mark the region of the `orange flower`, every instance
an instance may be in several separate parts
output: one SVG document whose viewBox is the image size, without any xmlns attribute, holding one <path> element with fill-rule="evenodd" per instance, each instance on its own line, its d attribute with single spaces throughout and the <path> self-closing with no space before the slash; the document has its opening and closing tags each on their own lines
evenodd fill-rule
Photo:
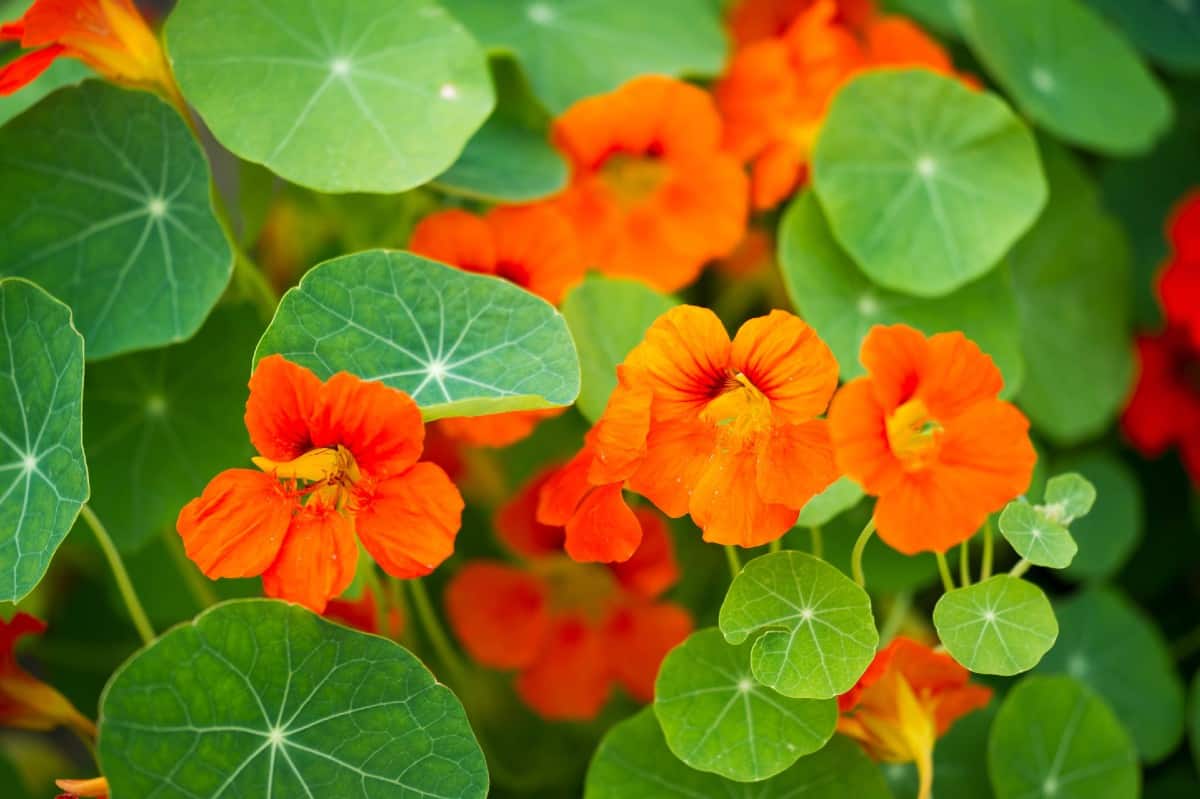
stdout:
<svg viewBox="0 0 1200 799">
<path fill-rule="evenodd" d="M 1028 434 L 1028 420 L 1014 406 L 997 398 L 1004 379 L 990 358 L 958 331 L 926 337 L 911 327 L 896 325 L 872 327 L 862 344 L 861 360 L 868 373 L 844 385 L 831 405 L 829 420 L 839 468 L 878 499 L 874 514 L 879 534 L 890 546 L 908 555 L 924 551 L 942 552 L 972 536 L 987 516 L 1027 489 L 1037 457 Z"/>
<path fill-rule="evenodd" d="M 14 40 L 31 51 L 0 68 L 0 95 L 12 94 L 38 77 L 56 58 L 63 56 L 80 59 L 109 80 L 162 91 L 178 104 L 182 104 L 159 42 L 130 0 L 36 0 L 21 19 L 0 26 L 0 40 Z"/>
<path fill-rule="evenodd" d="M 369 588 L 364 588 L 361 596 L 358 600 L 336 599 L 329 601 L 322 615 L 326 618 L 361 631 L 394 639 L 400 637 L 405 625 L 405 620 L 398 607 L 393 607 L 388 610 L 385 624 L 381 625 L 382 618 L 374 592 Z"/>
<path fill-rule="evenodd" d="M 728 23 L 736 49 L 760 40 L 782 36 L 799 15 L 813 6 L 816 0 L 742 0 L 732 7 L 728 15 Z M 838 21 L 852 28 L 858 28 L 867 22 L 875 12 L 873 0 L 837 0 Z"/>
<path fill-rule="evenodd" d="M 553 137 L 571 165 L 572 175 L 568 188 L 552 202 L 571 219 L 579 237 L 587 264 L 611 275 L 638 278 L 663 291 L 673 291 L 694 282 L 706 262 L 731 252 L 745 230 L 747 211 L 747 181 L 736 159 L 721 150 L 721 121 L 708 95 L 697 87 L 663 76 L 642 76 L 631 81 L 614 91 L 582 100 L 566 111 L 554 124 Z"/>
<path fill-rule="evenodd" d="M 1176 326 L 1188 332 L 1195 347 L 1200 349 L 1200 190 L 1188 196 L 1173 213 L 1168 226 L 1168 236 L 1173 249 L 1170 259 L 1160 274 L 1158 288 L 1159 295 L 1164 314 L 1170 326 Z"/>
<path fill-rule="evenodd" d="M 108 799 L 109 787 L 106 779 L 101 777 L 84 780 L 75 780 L 61 779 L 56 781 L 57 787 L 65 793 L 59 795 L 56 799 Z"/>
<path fill-rule="evenodd" d="M 312 373 L 275 355 L 261 360 L 251 379 L 245 422 L 260 457 L 252 459 L 261 471 L 230 469 L 214 477 L 201 495 L 184 506 L 176 523 L 188 555 L 209 578 L 262 576 L 265 593 L 323 612 L 328 600 L 344 591 L 354 577 L 358 558 L 355 534 L 375 560 L 391 575 L 405 578 L 426 575 L 451 554 L 464 506 L 458 491 L 440 467 L 420 461 L 424 436 L 419 409 L 406 393 L 341 372 L 323 383 Z"/>
<path fill-rule="evenodd" d="M 918 769 L 920 788 L 919 799 L 930 799 L 933 778 L 933 751 L 936 739 L 944 734 L 958 718 L 989 703 L 992 691 L 988 688 L 969 683 L 969 672 L 948 656 L 907 638 L 898 637 L 876 655 L 871 665 L 853 688 L 838 699 L 842 715 L 838 723 L 838 732 L 858 740 L 872 757 L 885 762 L 914 762 Z"/>
<path fill-rule="evenodd" d="M 548 204 L 494 208 L 483 218 L 458 209 L 440 211 L 425 217 L 414 229 L 409 245 L 411 252 L 472 272 L 502 277 L 554 304 L 558 304 L 568 288 L 583 278 L 585 267 L 572 226 L 562 214 Z M 438 427 L 450 437 L 472 445 L 492 447 L 506 446 L 527 437 L 540 421 L 562 414 L 563 409 L 546 409 L 440 420 Z"/>
<path fill-rule="evenodd" d="M 635 513 L 644 532 L 643 545 L 628 562 L 612 568 L 574 563 L 561 555 L 565 530 L 539 523 L 534 516 L 537 494 L 550 475 L 546 473 L 532 480 L 497 516 L 497 533 L 523 561 L 521 567 L 485 560 L 471 562 L 452 578 L 446 593 L 447 618 L 465 648 L 475 661 L 492 668 L 518 671 L 515 688 L 525 703 L 547 719 L 584 720 L 596 717 L 617 684 L 639 701 L 651 701 L 658 668 L 667 652 L 689 635 L 693 623 L 686 609 L 657 599 L 679 579 L 670 535 L 660 517 L 642 508 Z"/>
<path fill-rule="evenodd" d="M 57 690 L 26 672 L 16 660 L 15 647 L 20 638 L 32 634 L 39 635 L 45 631 L 47 624 L 28 614 L 18 611 L 9 622 L 0 619 L 0 725 L 35 731 L 49 731 L 61 725 L 72 728 L 85 737 L 95 738 L 96 728 L 92 721 L 85 717 Z"/>
<path fill-rule="evenodd" d="M 695 306 L 679 306 L 660 316 L 618 369 L 619 383 L 569 478 L 543 489 L 541 521 L 548 521 L 550 511 L 595 512 L 588 502 L 604 491 L 610 495 L 594 502 L 610 513 L 622 484 L 650 499 L 667 515 L 677 517 L 689 512 L 707 541 L 753 547 L 781 537 L 795 522 L 801 507 L 837 477 L 826 421 L 820 419 L 837 384 L 838 366 L 830 350 L 801 319 L 780 310 L 744 323 L 732 342 L 715 313 Z M 594 560 L 621 560 L 628 542 L 620 537 L 602 537 L 604 525 L 589 525 L 599 533 L 586 544 Z"/>
</svg>

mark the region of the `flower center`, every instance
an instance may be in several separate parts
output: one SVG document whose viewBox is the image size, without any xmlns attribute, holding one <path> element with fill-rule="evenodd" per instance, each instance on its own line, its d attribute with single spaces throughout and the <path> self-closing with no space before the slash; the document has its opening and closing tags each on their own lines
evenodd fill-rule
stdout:
<svg viewBox="0 0 1200 799">
<path fill-rule="evenodd" d="M 530 283 L 530 274 L 525 265 L 514 261 L 502 260 L 496 263 L 495 270 L 496 276 L 503 278 L 523 288 L 527 288 Z"/>
<path fill-rule="evenodd" d="M 279 463 L 263 457 L 252 458 L 253 463 L 261 470 L 283 480 L 289 480 L 304 484 L 302 493 L 328 502 L 336 507 L 341 507 L 348 489 L 361 479 L 361 473 L 351 452 L 344 446 L 338 445 L 333 448 L 319 448 L 311 450 L 290 461 Z"/>
<path fill-rule="evenodd" d="M 579 612 L 593 620 L 600 620 L 616 588 L 615 579 L 610 569 L 600 565 L 578 563 L 565 556 L 554 555 L 533 560 L 530 569 L 543 579 L 549 588 L 550 603 L 554 610 L 562 612 Z"/>
<path fill-rule="evenodd" d="M 637 156 L 623 153 L 616 153 L 606 159 L 600 169 L 600 175 L 622 205 L 627 207 L 639 203 L 659 189 L 668 175 L 668 167 L 656 157 Z"/>
<path fill-rule="evenodd" d="M 908 472 L 925 468 L 934 462 L 940 450 L 944 429 L 938 421 L 933 418 L 922 400 L 914 398 L 897 408 L 887 419 L 886 430 L 890 448 Z"/>
<path fill-rule="evenodd" d="M 768 431 L 772 424 L 771 401 L 742 373 L 730 373 L 719 388 L 719 392 L 705 407 L 700 415 L 700 419 L 721 428 L 721 437 L 726 445 L 743 445 L 753 440 L 758 434 Z"/>
</svg>

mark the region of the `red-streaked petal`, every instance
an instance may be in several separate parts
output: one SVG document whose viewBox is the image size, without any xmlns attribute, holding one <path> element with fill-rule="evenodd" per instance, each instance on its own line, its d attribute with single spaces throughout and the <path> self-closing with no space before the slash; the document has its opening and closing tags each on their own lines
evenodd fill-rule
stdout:
<svg viewBox="0 0 1200 799">
<path fill-rule="evenodd" d="M 548 609 L 549 599 L 546 587 L 537 577 L 514 567 L 492 562 L 477 561 L 466 564 L 451 580 L 446 589 L 445 605 L 448 621 L 461 643 L 474 660 L 483 665 L 499 669 L 520 669 L 531 665 L 545 646 L 550 627 Z"/>
<path fill-rule="evenodd" d="M 380 482 L 366 485 L 357 490 L 356 531 L 365 548 L 388 574 L 402 578 L 420 577 L 429 573 L 452 554 L 464 504 L 458 490 L 441 468 L 422 461 L 404 473 Z"/>
<path fill-rule="evenodd" d="M 231 469 L 218 474 L 206 487 L 201 495 L 183 507 L 177 521 L 177 529 L 183 540 L 187 556 L 210 578 L 254 577 L 263 573 L 276 559 L 298 503 L 274 477 L 255 470 Z"/>
<path fill-rule="evenodd" d="M 334 447 L 340 444 L 349 450 L 364 473 L 376 479 L 381 479 L 403 472 L 416 462 L 422 451 L 425 432 L 419 409 L 409 395 L 378 382 L 363 380 L 344 372 L 335 375 L 321 387 L 315 410 L 310 421 L 312 441 L 315 447 Z"/>
</svg>

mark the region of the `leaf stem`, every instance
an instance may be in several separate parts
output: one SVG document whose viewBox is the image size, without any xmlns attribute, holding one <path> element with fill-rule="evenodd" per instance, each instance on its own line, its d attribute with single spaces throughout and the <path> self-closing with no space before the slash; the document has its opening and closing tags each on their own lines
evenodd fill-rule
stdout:
<svg viewBox="0 0 1200 799">
<path fill-rule="evenodd" d="M 994 552 L 994 534 L 990 515 L 985 522 L 984 528 L 983 559 L 980 581 L 988 580 L 992 575 Z"/>
<path fill-rule="evenodd" d="M 380 580 L 373 563 L 368 563 L 364 578 L 363 590 L 371 593 L 375 609 L 374 617 L 375 628 L 378 634 L 384 637 L 390 638 L 390 631 L 387 623 L 388 613 Z"/>
<path fill-rule="evenodd" d="M 133 623 L 144 643 L 148 645 L 154 641 L 156 636 L 143 607 L 136 593 L 120 555 L 106 529 L 89 505 L 84 504 L 79 513 L 93 532 L 108 562 L 117 584 L 119 590 Z"/>
<path fill-rule="evenodd" d="M 851 570 L 853 578 L 860 587 L 865 587 L 865 577 L 862 562 L 865 547 L 875 531 L 875 521 L 873 515 L 860 533 L 854 545 L 851 556 Z"/>
<path fill-rule="evenodd" d="M 739 575 L 743 568 L 740 557 L 734 546 L 730 545 L 725 545 L 725 551 L 731 575 L 731 578 L 735 578 Z"/>
<path fill-rule="evenodd" d="M 880 646 L 884 645 L 894 638 L 911 608 L 913 595 L 909 592 L 902 592 L 895 595 L 880 630 Z"/>
<path fill-rule="evenodd" d="M 939 571 L 945 592 L 950 592 L 956 589 L 951 572 L 944 553 L 940 552 L 935 552 Z"/>
<path fill-rule="evenodd" d="M 779 553 L 782 549 L 782 536 L 770 542 L 768 550 L 769 554 Z"/>
<path fill-rule="evenodd" d="M 1009 574 L 1011 577 L 1018 578 L 1024 575 L 1033 564 L 1028 559 L 1023 558 L 1010 570 Z"/>
<path fill-rule="evenodd" d="M 960 544 L 960 557 L 959 561 L 960 573 L 960 581 L 963 588 L 971 585 L 970 557 L 969 550 L 969 541 L 965 541 Z"/>
<path fill-rule="evenodd" d="M 414 579 L 406 581 L 411 592 L 414 610 L 437 656 L 455 681 L 463 683 L 469 671 L 459 656 L 451 642 L 434 609 L 428 593 L 422 580 Z"/>
<path fill-rule="evenodd" d="M 173 528 L 167 526 L 164 530 L 165 545 L 188 589 L 200 610 L 204 610 L 217 603 L 219 599 L 213 589 L 210 581 L 202 574 L 187 556 L 180 538 Z"/>
<path fill-rule="evenodd" d="M 811 542 L 812 546 L 811 553 L 815 558 L 823 559 L 823 541 L 822 530 L 819 525 L 815 525 L 810 528 Z"/>
</svg>

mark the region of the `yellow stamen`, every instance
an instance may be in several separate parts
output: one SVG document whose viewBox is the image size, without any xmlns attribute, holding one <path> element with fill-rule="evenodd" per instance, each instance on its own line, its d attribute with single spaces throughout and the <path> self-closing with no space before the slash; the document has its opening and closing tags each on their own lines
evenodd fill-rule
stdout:
<svg viewBox="0 0 1200 799">
<path fill-rule="evenodd" d="M 327 448 L 313 449 L 290 461 L 278 462 L 261 457 L 251 459 L 257 467 L 282 479 L 294 479 L 309 482 L 356 482 L 361 476 L 353 456 L 345 447 L 338 445 L 335 449 Z"/>
<path fill-rule="evenodd" d="M 708 403 L 700 415 L 701 420 L 721 428 L 721 437 L 727 445 L 738 445 L 747 443 L 761 433 L 770 429 L 772 421 L 770 400 L 755 386 L 746 375 L 739 373 L 729 379 L 720 394 Z"/>
<path fill-rule="evenodd" d="M 600 170 L 600 174 L 621 203 L 628 206 L 640 202 L 657 190 L 668 174 L 668 168 L 660 160 L 650 157 L 641 157 L 618 153 L 607 158 Z"/>
<path fill-rule="evenodd" d="M 890 448 L 903 465 L 906 470 L 913 471 L 928 467 L 935 459 L 940 449 L 944 430 L 940 423 L 932 417 L 924 402 L 917 397 L 899 406 L 887 419 L 886 428 Z"/>
</svg>

